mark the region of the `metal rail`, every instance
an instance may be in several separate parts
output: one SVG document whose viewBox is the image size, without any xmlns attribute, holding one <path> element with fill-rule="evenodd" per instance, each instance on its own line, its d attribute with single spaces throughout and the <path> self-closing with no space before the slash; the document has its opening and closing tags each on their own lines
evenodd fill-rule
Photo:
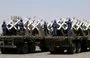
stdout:
<svg viewBox="0 0 90 58">
<path fill-rule="evenodd" d="M 71 37 L 67 36 L 58 36 L 54 37 L 48 36 L 44 37 L 32 36 L 0 36 L 0 40 L 3 39 L 15 39 L 20 38 L 24 39 L 28 38 L 41 39 L 64 39 L 69 38 L 67 39 L 72 38 L 72 39 L 76 38 L 79 39 L 77 38 L 87 37 L 89 36 L 75 36 L 77 37 L 69 36 Z"/>
</svg>

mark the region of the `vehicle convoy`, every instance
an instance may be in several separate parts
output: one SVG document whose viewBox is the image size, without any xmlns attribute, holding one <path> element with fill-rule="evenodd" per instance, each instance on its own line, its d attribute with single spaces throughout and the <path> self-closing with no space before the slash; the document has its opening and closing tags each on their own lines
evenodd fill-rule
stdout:
<svg viewBox="0 0 90 58">
<path fill-rule="evenodd" d="M 68 18 L 68 22 L 66 18 L 63 18 L 59 20 L 54 20 L 53 24 L 49 22 L 47 25 L 47 22 L 43 22 L 42 19 L 40 22 L 40 20 L 38 21 L 32 20 L 29 18 L 24 20 L 26 21 L 23 21 L 22 18 L 16 16 L 11 18 L 13 19 L 11 20 L 7 25 L 4 21 L 2 27 L 3 33 L 1 37 L 0 35 L 1 49 L 1 53 L 13 53 L 11 52 L 20 53 L 26 53 L 35 52 L 36 46 L 39 46 L 42 52 L 43 51 L 50 51 L 50 53 L 62 53 L 60 52 L 69 53 L 78 53 L 84 51 L 90 50 L 90 35 L 89 37 L 90 31 L 90 24 L 88 22 L 79 20 L 73 19 Z"/>
</svg>

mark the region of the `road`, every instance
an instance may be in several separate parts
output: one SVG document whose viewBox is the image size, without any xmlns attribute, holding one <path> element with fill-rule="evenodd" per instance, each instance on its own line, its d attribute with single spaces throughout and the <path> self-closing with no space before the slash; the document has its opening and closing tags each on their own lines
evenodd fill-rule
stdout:
<svg viewBox="0 0 90 58">
<path fill-rule="evenodd" d="M 48 52 L 38 52 L 40 53 L 36 53 L 26 54 L 0 54 L 0 58 L 90 58 L 90 52 L 86 52 L 75 54 L 51 54 Z"/>
</svg>

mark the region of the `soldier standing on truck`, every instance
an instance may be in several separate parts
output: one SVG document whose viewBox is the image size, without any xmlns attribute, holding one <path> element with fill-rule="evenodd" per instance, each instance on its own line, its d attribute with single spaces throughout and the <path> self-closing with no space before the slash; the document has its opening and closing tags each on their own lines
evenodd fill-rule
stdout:
<svg viewBox="0 0 90 58">
<path fill-rule="evenodd" d="M 19 28 L 20 26 L 19 35 L 25 35 L 25 31 L 23 21 L 21 18 L 19 25 L 18 23 Z"/>
<path fill-rule="evenodd" d="M 72 29 L 71 31 L 72 23 L 70 17 L 67 22 L 66 22 L 68 27 L 67 30 L 67 35 L 70 36 L 72 35 Z"/>
<path fill-rule="evenodd" d="M 48 23 L 44 22 L 44 35 L 47 36 L 47 24 Z"/>
<path fill-rule="evenodd" d="M 57 28 L 59 28 L 59 26 L 56 21 L 55 19 L 53 25 L 52 23 L 53 31 L 53 36 L 57 36 Z"/>
<path fill-rule="evenodd" d="M 2 25 L 3 35 L 6 35 L 7 31 L 6 22 L 4 21 Z"/>
</svg>

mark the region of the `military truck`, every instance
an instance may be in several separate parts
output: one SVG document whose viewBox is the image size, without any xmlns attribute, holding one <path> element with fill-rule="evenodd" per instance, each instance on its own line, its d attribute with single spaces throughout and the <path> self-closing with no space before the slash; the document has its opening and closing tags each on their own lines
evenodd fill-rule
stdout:
<svg viewBox="0 0 90 58">
<path fill-rule="evenodd" d="M 25 30 L 25 35 L 19 35 L 20 32 L 19 31 L 17 26 L 21 18 L 17 17 L 19 18 L 15 17 L 17 19 L 19 20 L 10 21 L 14 24 L 8 24 L 11 25 L 8 29 L 9 32 L 7 32 L 7 35 L 0 36 L 0 41 L 2 42 L 1 45 L 1 53 L 13 52 L 20 53 L 24 53 L 35 52 L 35 47 L 38 46 L 40 47 L 41 51 L 47 51 L 49 48 L 50 53 L 62 53 L 60 52 L 69 53 L 78 53 L 82 51 L 90 50 L 90 43 L 89 45 L 90 41 L 89 39 L 90 37 L 89 38 L 90 30 L 90 26 L 88 22 L 88 24 L 83 21 L 83 22 L 76 20 L 77 19 L 72 20 L 72 36 L 67 36 L 67 24 L 65 23 L 66 19 L 66 18 L 58 20 L 61 21 L 57 23 L 60 25 L 60 26 L 57 31 L 58 31 L 57 36 L 54 36 L 53 38 L 52 33 L 52 29 L 51 27 L 48 31 L 50 34 L 50 36 L 44 36 L 43 32 L 44 33 L 42 26 L 43 25 L 39 23 L 42 23 L 42 19 L 40 22 L 40 20 L 38 21 L 27 19 L 25 23 L 24 22 L 25 27 L 24 27 L 26 31 Z"/>
<path fill-rule="evenodd" d="M 2 54 L 7 53 L 14 53 L 12 52 L 17 53 L 25 53 L 36 52 L 36 46 L 38 46 L 41 50 L 42 51 L 47 51 L 48 49 L 45 44 L 44 42 L 45 40 L 42 36 L 41 38 L 42 35 L 40 34 L 44 34 L 43 33 L 39 31 L 43 29 L 41 29 L 40 30 L 35 27 L 41 22 L 39 22 L 34 24 L 34 21 L 31 22 L 33 23 L 28 24 L 28 21 L 31 19 L 26 19 L 28 20 L 24 19 L 27 21 L 24 21 L 25 35 L 19 35 L 20 31 L 18 28 L 20 27 L 17 26 L 20 21 L 21 18 L 16 16 L 15 16 L 11 18 L 13 18 L 7 25 L 7 27 L 6 34 L 1 36 L 0 37 L 1 46 L 0 44 L 1 49 L 1 53 L 4 53 Z M 33 29 L 30 28 L 33 26 Z M 40 26 L 38 27 L 40 28 Z M 28 29 L 29 28 L 31 29 Z"/>
<path fill-rule="evenodd" d="M 60 26 L 58 32 L 58 36 L 54 37 L 50 37 L 46 38 L 46 42 L 48 42 L 47 45 L 49 48 L 49 50 L 51 54 L 58 53 L 63 53 L 61 52 L 67 53 L 71 53 L 71 54 L 75 53 L 79 53 L 85 51 L 89 50 L 88 51 L 90 50 L 90 27 L 89 29 L 90 25 L 89 23 L 85 23 L 85 21 L 82 21 L 74 19 L 72 22 L 72 36 L 67 36 L 67 27 L 65 26 L 67 26 L 65 22 L 66 20 L 67 19 L 62 19 L 62 23 L 60 23 Z"/>
</svg>

